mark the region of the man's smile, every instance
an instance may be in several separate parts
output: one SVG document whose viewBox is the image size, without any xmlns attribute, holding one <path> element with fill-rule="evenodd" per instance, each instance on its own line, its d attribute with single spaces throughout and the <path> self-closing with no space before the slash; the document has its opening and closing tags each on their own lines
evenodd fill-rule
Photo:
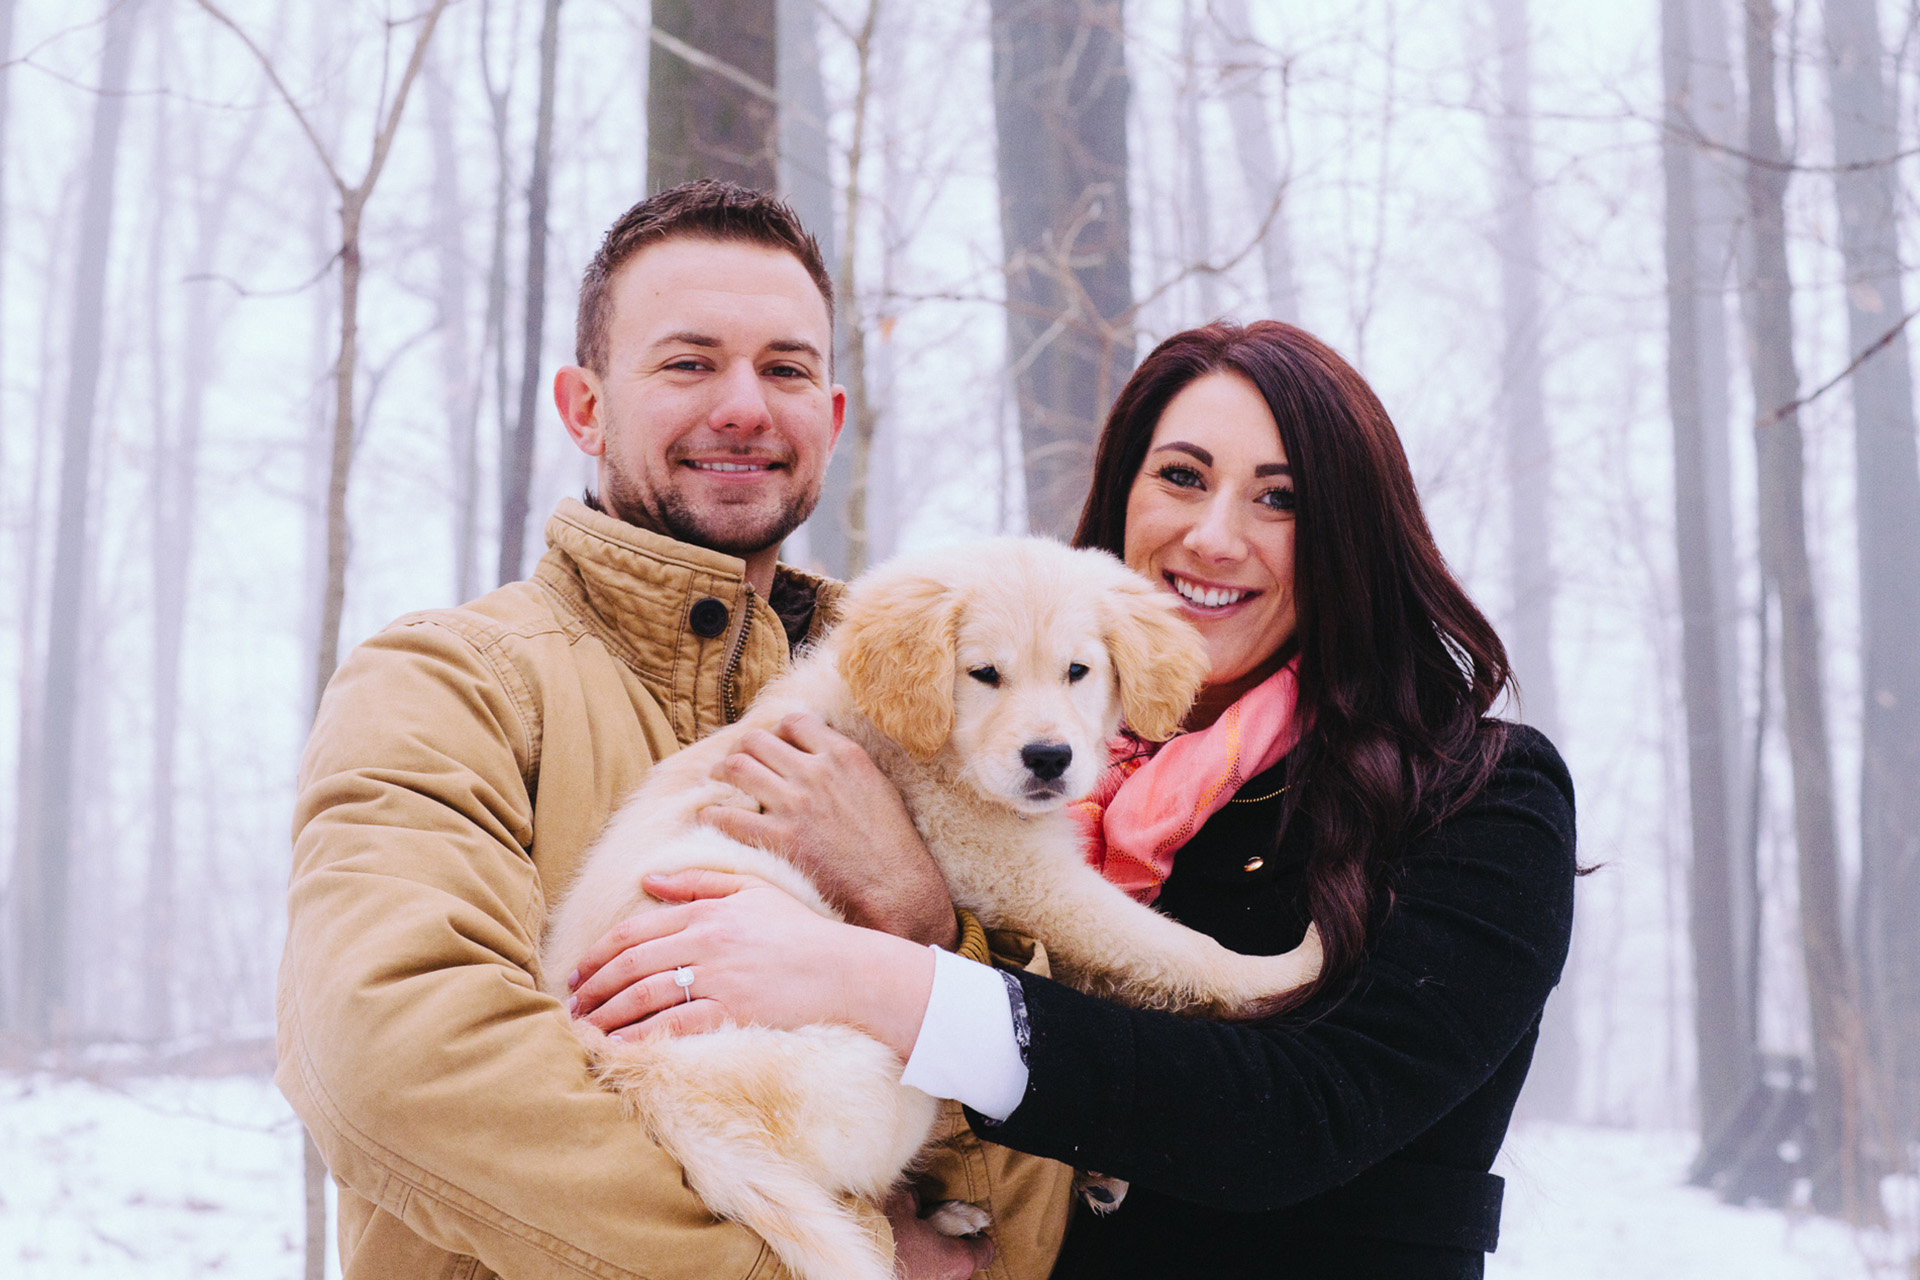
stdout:
<svg viewBox="0 0 1920 1280">
<path fill-rule="evenodd" d="M 713 474 L 762 474 L 781 469 L 783 464 L 770 460 L 757 460 L 748 462 L 725 461 L 687 460 L 681 464 L 697 471 Z"/>
</svg>

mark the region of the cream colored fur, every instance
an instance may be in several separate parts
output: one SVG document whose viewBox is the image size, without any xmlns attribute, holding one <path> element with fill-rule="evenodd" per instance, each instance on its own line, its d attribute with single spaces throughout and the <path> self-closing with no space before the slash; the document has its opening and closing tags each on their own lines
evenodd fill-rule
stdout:
<svg viewBox="0 0 1920 1280">
<path fill-rule="evenodd" d="M 642 874 L 693 867 L 758 874 L 830 917 L 839 913 L 782 858 L 723 837 L 695 821 L 703 807 L 754 803 L 710 774 L 750 728 L 769 728 L 794 711 L 813 711 L 861 745 L 900 791 L 955 900 L 992 928 L 1008 928 L 1040 939 L 1058 978 L 1135 1005 L 1248 1017 L 1319 972 L 1317 936 L 1283 957 L 1241 956 L 1129 899 L 1086 864 L 1067 802 L 1091 790 L 1120 717 L 1149 739 L 1172 736 L 1206 673 L 1205 647 L 1163 593 L 1107 555 L 1034 539 L 1005 539 L 893 561 L 853 583 L 843 624 L 757 699 L 743 719 L 659 763 L 608 825 L 553 917 L 543 951 L 544 988 L 559 998 L 575 961 L 621 918 L 660 905 L 638 889 Z M 882 1044 L 849 1027 L 817 1026 L 790 1032 L 747 1026 L 625 1044 L 576 1022 L 596 1073 L 685 1169 L 689 1184 L 714 1211 L 758 1231 L 801 1280 L 889 1280 L 893 1262 L 846 1201 L 884 1197 L 924 1142 L 936 1114 L 933 1100 L 899 1083 L 901 1064 Z M 1020 753 L 1036 741 L 1069 745 L 1073 757 L 1056 789 L 1039 786 Z M 984 1214 L 948 1211 L 954 1233 L 984 1226 Z M 992 667 L 997 685 L 970 675 Z"/>
</svg>

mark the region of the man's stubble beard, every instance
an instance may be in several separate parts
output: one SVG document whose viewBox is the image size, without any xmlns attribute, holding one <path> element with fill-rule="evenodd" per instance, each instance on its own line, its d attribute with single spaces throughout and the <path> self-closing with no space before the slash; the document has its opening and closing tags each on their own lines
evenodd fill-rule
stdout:
<svg viewBox="0 0 1920 1280">
<path fill-rule="evenodd" d="M 610 465 L 601 502 L 609 514 L 624 521 L 689 544 L 741 558 L 779 545 L 812 514 L 821 493 L 819 480 L 794 494 L 776 511 L 762 514 L 755 504 L 718 503 L 696 508 L 676 486 L 650 488 Z"/>
</svg>

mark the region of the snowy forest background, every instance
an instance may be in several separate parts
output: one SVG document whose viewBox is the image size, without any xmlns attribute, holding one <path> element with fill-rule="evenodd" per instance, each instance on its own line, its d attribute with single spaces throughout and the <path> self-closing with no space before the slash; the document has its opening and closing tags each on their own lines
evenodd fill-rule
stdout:
<svg viewBox="0 0 1920 1280">
<path fill-rule="evenodd" d="M 1583 880 L 1574 957 L 1552 1007 L 1523 1114 L 1537 1124 L 1700 1134 L 1673 1167 L 1726 1199 L 1848 1221 L 1873 1237 L 1875 1263 L 1908 1274 L 1920 1103 L 1920 502 L 1906 284 L 1920 128 L 1920 5 L 1860 0 L 1648 0 L 1632 5 L 1505 0 L 391 0 L 0 0 L 0 1069 L 24 1085 L 6 1112 L 55 1079 L 259 1072 L 269 1060 L 293 773 L 315 694 L 338 654 L 401 612 L 459 602 L 531 567 L 546 512 L 590 474 L 554 420 L 546 387 L 571 354 L 576 281 L 608 223 L 647 191 L 706 172 L 785 190 L 824 241 L 842 288 L 840 372 L 852 402 L 826 499 L 787 557 L 843 575 L 902 548 L 1072 523 L 1097 421 L 1135 359 L 1163 336 L 1215 317 L 1293 319 L 1335 344 L 1371 380 L 1400 428 L 1443 550 L 1506 637 L 1525 687 L 1519 713 L 1558 741 L 1579 785 Z"/>
</svg>

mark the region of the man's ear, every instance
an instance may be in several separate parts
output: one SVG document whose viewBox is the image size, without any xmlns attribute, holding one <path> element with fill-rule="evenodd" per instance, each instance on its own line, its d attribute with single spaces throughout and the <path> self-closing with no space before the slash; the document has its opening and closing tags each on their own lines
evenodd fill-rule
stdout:
<svg viewBox="0 0 1920 1280">
<path fill-rule="evenodd" d="M 836 384 L 831 387 L 832 415 L 832 437 L 829 443 L 829 453 L 836 444 L 843 428 L 848 394 L 843 386 Z"/>
<path fill-rule="evenodd" d="M 565 366 L 556 373 L 553 388 L 554 400 L 564 426 L 580 451 L 588 456 L 601 457 L 606 449 L 605 429 L 601 411 L 602 388 L 598 377 L 592 370 L 578 366 Z"/>
</svg>

